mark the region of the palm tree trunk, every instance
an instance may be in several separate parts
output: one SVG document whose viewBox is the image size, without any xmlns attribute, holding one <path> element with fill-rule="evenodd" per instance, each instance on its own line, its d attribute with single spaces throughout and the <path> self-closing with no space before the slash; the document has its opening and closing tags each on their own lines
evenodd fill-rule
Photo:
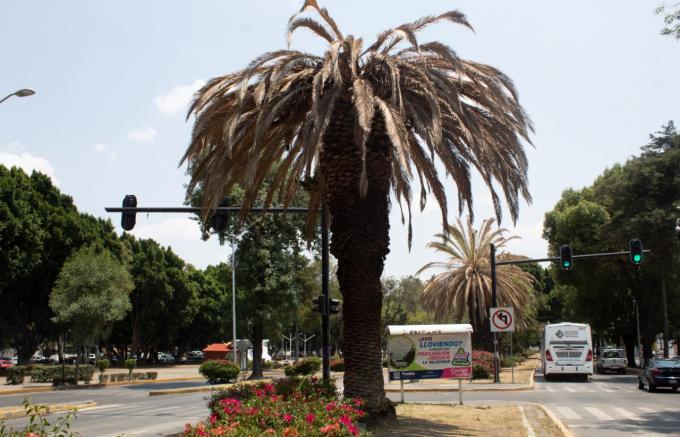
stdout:
<svg viewBox="0 0 680 437">
<path fill-rule="evenodd" d="M 389 214 L 390 162 L 388 152 L 390 145 L 382 119 L 377 118 L 367 145 L 367 158 L 368 192 L 362 198 L 359 188 L 361 168 L 361 153 L 354 141 L 354 117 L 350 108 L 351 102 L 345 100 L 338 103 L 324 139 L 325 149 L 321 160 L 322 172 L 327 181 L 327 198 L 331 221 L 332 240 L 329 251 L 338 259 L 338 279 L 343 296 L 344 352 L 345 361 L 344 396 L 362 398 L 366 403 L 366 408 L 373 418 L 382 417 L 395 418 L 395 410 L 391 401 L 385 397 L 381 359 L 381 317 L 382 291 L 380 279 L 383 271 L 385 258 L 389 251 Z"/>
</svg>

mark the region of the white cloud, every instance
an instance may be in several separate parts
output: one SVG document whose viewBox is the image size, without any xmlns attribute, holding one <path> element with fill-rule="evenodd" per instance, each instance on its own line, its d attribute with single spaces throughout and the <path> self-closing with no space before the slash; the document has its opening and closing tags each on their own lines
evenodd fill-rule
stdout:
<svg viewBox="0 0 680 437">
<path fill-rule="evenodd" d="M 154 128 L 150 127 L 144 127 L 146 128 L 132 130 L 128 132 L 128 138 L 132 141 L 142 143 L 148 143 L 153 142 L 157 134 L 157 132 Z"/>
<path fill-rule="evenodd" d="M 99 143 L 94 145 L 95 150 L 100 153 L 106 156 L 112 161 L 116 160 L 117 158 L 117 152 L 113 150 L 110 150 L 109 146 L 108 145 Z"/>
<path fill-rule="evenodd" d="M 19 167 L 29 174 L 34 170 L 42 173 L 48 176 L 52 179 L 52 183 L 56 186 L 60 186 L 60 181 L 55 175 L 55 170 L 46 158 L 35 156 L 25 152 L 19 154 L 15 154 L 6 152 L 0 152 L 0 163 L 10 168 L 14 166 Z"/>
<path fill-rule="evenodd" d="M 168 115 L 174 115 L 181 111 L 185 110 L 192 98 L 194 93 L 206 83 L 203 79 L 197 79 L 192 84 L 186 85 L 179 85 L 174 87 L 166 94 L 154 98 L 154 102 L 160 111 Z"/>
<path fill-rule="evenodd" d="M 14 141 L 0 146 L 0 150 L 2 150 L 6 152 L 15 153 L 23 152 L 27 149 L 26 148 L 21 142 L 17 141 Z"/>
</svg>

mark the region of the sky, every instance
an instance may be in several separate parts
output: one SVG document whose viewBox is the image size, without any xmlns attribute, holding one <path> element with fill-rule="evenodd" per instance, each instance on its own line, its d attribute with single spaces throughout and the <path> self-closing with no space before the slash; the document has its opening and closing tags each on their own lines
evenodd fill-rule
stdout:
<svg viewBox="0 0 680 437">
<path fill-rule="evenodd" d="M 45 172 L 64 193 L 72 196 L 80 211 L 112 219 L 120 233 L 119 216 L 105 213 L 105 206 L 119 206 L 125 194 L 136 194 L 139 206 L 178 206 L 183 203 L 187 169 L 178 165 L 190 139 L 191 121 L 185 121 L 186 109 L 194 91 L 209 79 L 244 67 L 250 60 L 267 51 L 286 48 L 286 20 L 302 5 L 302 0 L 158 0 L 130 1 L 76 0 L 65 2 L 26 0 L 0 1 L 0 16 L 4 17 L 0 32 L 0 98 L 20 88 L 35 88 L 36 95 L 23 98 L 12 97 L 0 105 L 0 163 Z M 343 31 L 370 41 L 381 31 L 423 16 L 458 9 L 467 15 L 476 32 L 448 23 L 436 24 L 420 34 L 419 41 L 437 40 L 451 46 L 461 57 L 499 67 L 515 81 L 523 105 L 536 125 L 531 145 L 527 145 L 532 204 L 522 203 L 518 222 L 514 225 L 506 211 L 501 225 L 522 238 L 508 245 L 511 252 L 531 257 L 544 257 L 548 248 L 541 236 L 544 214 L 554 206 L 565 189 L 587 187 L 605 169 L 636 155 L 651 133 L 670 120 L 680 121 L 680 42 L 659 35 L 663 19 L 653 13 L 658 3 L 638 0 L 555 2 L 532 0 L 517 1 L 379 0 L 319 0 L 333 15 Z M 214 239 L 202 241 L 196 223 L 181 215 L 138 215 L 134 235 L 159 241 L 199 268 L 227 260 L 229 250 Z M 391 251 L 386 262 L 386 276 L 412 275 L 424 264 L 439 258 L 425 246 L 442 227 L 437 205 L 430 201 L 422 213 L 415 213 L 412 251 L 407 248 L 407 228 L 400 223 L 397 207 L 391 213 Z M 494 216 L 489 195 L 479 179 L 475 180 L 475 221 Z M 292 47 L 321 54 L 325 46 L 302 29 L 294 38 Z M 449 178 L 445 183 L 451 203 L 450 210 L 455 211 L 456 187 Z"/>
</svg>

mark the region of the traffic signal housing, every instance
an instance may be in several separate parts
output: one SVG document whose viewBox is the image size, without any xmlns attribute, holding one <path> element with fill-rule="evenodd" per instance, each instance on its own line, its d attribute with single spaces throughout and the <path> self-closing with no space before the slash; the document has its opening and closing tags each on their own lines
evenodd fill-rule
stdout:
<svg viewBox="0 0 680 437">
<path fill-rule="evenodd" d="M 643 249 L 641 241 L 638 239 L 631 239 L 629 242 L 630 259 L 632 263 L 636 265 L 640 265 L 643 261 Z"/>
<path fill-rule="evenodd" d="M 567 270 L 571 270 L 573 267 L 573 261 L 572 250 L 569 245 L 562 245 L 560 248 L 560 265 L 562 269 Z"/>
<path fill-rule="evenodd" d="M 228 222 L 229 215 L 227 211 L 216 211 L 211 218 L 211 226 L 216 232 L 221 233 L 226 229 Z M 231 204 L 231 200 L 228 196 L 223 198 L 223 199 L 219 205 L 219 207 L 229 207 Z"/>
<path fill-rule="evenodd" d="M 329 298 L 330 304 L 330 314 L 335 314 L 339 313 L 339 305 L 340 303 L 338 299 L 335 299 L 331 298 L 330 300 Z"/>
<path fill-rule="evenodd" d="M 121 227 L 126 231 L 131 231 L 134 227 L 136 223 L 136 212 L 127 212 L 123 211 L 121 215 Z M 131 207 L 137 207 L 137 199 L 135 195 L 130 195 L 125 196 L 122 203 L 122 207 L 126 208 Z"/>
<path fill-rule="evenodd" d="M 318 312 L 323 315 L 326 314 L 325 301 L 323 294 L 316 299 L 317 306 L 318 308 Z"/>
</svg>

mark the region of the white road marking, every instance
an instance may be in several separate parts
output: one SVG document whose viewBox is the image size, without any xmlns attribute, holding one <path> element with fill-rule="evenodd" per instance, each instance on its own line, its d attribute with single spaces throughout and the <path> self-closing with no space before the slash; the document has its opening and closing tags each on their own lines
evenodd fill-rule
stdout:
<svg viewBox="0 0 680 437">
<path fill-rule="evenodd" d="M 655 413 L 658 411 L 649 408 L 643 407 L 638 407 L 636 408 L 646 413 Z"/>
<path fill-rule="evenodd" d="M 629 411 L 619 407 L 616 407 L 612 406 L 611 408 L 619 414 L 625 418 L 631 420 L 636 421 L 640 421 L 643 419 Z"/>
<path fill-rule="evenodd" d="M 525 413 L 524 409 L 521 405 L 519 408 L 521 414 L 522 422 L 524 426 L 527 430 L 527 432 L 526 436 L 529 437 L 535 437 L 535 433 L 528 420 Z"/>
<path fill-rule="evenodd" d="M 571 420 L 580 420 L 581 416 L 574 411 L 574 410 L 569 407 L 556 407 L 557 409 L 564 418 Z"/>
<path fill-rule="evenodd" d="M 123 406 L 127 406 L 123 404 L 109 404 L 107 405 L 100 405 L 95 407 L 89 408 L 85 409 L 87 410 L 82 410 L 83 413 L 95 410 L 106 409 L 110 409 Z"/>
<path fill-rule="evenodd" d="M 596 417 L 600 420 L 611 420 L 615 419 L 613 417 L 594 407 L 582 407 L 591 414 Z"/>
<path fill-rule="evenodd" d="M 573 389 L 569 387 L 564 387 L 565 390 L 571 393 L 575 393 L 576 391 Z"/>
</svg>

